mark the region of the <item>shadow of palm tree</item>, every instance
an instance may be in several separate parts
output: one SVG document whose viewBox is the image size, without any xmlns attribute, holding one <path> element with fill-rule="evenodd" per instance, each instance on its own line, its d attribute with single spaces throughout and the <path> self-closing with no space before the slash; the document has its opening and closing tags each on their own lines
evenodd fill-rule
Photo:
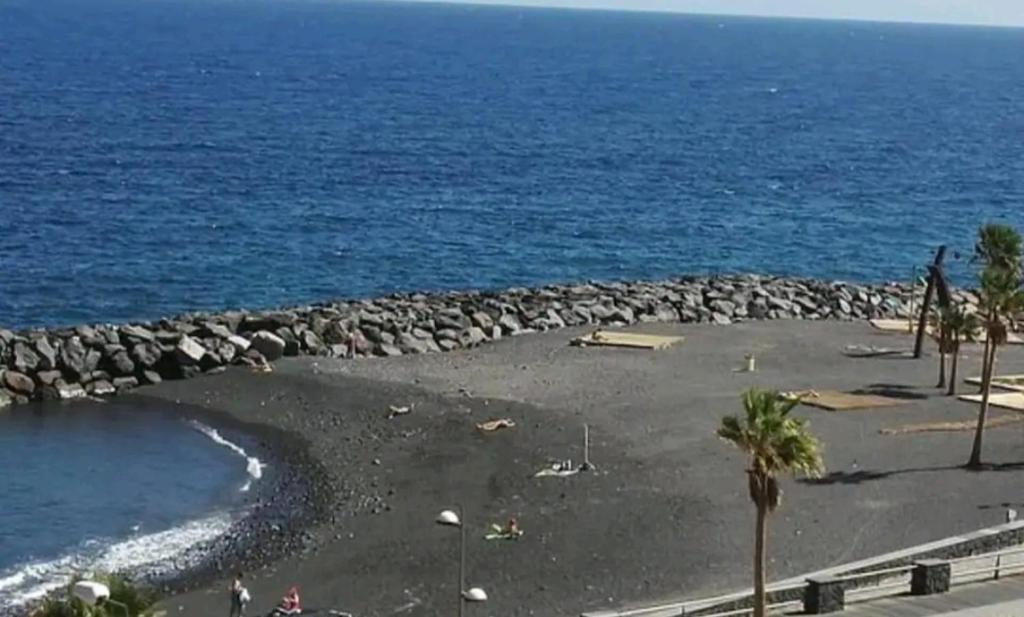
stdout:
<svg viewBox="0 0 1024 617">
<path fill-rule="evenodd" d="M 917 392 L 915 386 L 899 384 L 875 383 L 851 392 L 857 394 L 883 396 L 890 398 L 917 400 L 921 400 L 929 398 L 928 394 Z"/>
<path fill-rule="evenodd" d="M 1024 469 L 1024 462 L 1017 462 L 1013 463 L 991 464 L 984 465 L 979 468 L 969 468 L 963 465 L 957 465 L 911 468 L 891 470 L 859 470 L 851 472 L 845 471 L 835 471 L 818 478 L 803 478 L 796 480 L 802 484 L 815 485 L 858 484 L 906 474 L 951 471 L 961 471 L 968 473 L 1011 471 Z"/>
</svg>

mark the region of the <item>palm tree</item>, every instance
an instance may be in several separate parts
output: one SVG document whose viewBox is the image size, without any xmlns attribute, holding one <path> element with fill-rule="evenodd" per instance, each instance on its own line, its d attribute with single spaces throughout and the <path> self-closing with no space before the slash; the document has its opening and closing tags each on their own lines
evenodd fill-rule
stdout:
<svg viewBox="0 0 1024 617">
<path fill-rule="evenodd" d="M 962 342 L 972 342 L 976 340 L 981 324 L 976 314 L 968 311 L 961 305 L 951 305 L 945 309 L 944 320 L 947 326 L 951 345 L 949 351 L 951 358 L 950 378 L 947 395 L 952 396 L 956 394 L 956 387 L 958 376 L 958 361 Z"/>
<path fill-rule="evenodd" d="M 1021 269 L 1022 239 L 1016 230 L 1009 225 L 999 224 L 986 224 L 979 229 L 978 236 L 975 246 L 974 260 L 981 263 L 986 267 L 994 267 L 998 269 L 1019 273 Z"/>
<path fill-rule="evenodd" d="M 986 334 L 986 343 L 982 361 L 982 397 L 973 445 L 968 467 L 976 468 L 981 465 L 981 453 L 985 421 L 987 416 L 998 347 L 1006 342 L 1008 334 L 1008 321 L 1024 304 L 1024 293 L 1020 288 L 1020 274 L 994 267 L 987 267 L 981 275 L 981 298 L 980 307 L 983 313 L 983 324 Z"/>
<path fill-rule="evenodd" d="M 782 494 L 777 481 L 778 475 L 800 473 L 810 476 L 818 476 L 823 470 L 820 443 L 807 429 L 806 421 L 790 416 L 790 411 L 798 404 L 799 400 L 783 400 L 777 392 L 750 389 L 742 394 L 744 416 L 725 416 L 716 434 L 750 456 L 750 466 L 747 470 L 749 495 L 756 509 L 756 532 L 754 562 L 754 617 L 763 617 L 765 613 L 766 554 L 767 516 L 779 506 Z"/>
<path fill-rule="evenodd" d="M 1022 240 L 1018 233 L 1010 226 L 1001 224 L 986 224 L 979 229 L 978 236 L 975 246 L 973 261 L 982 264 L 983 268 L 995 268 L 1019 273 L 1021 268 Z M 990 341 L 986 336 L 983 353 L 983 364 L 990 355 Z M 983 393 L 985 389 L 984 382 L 978 390 Z"/>
</svg>

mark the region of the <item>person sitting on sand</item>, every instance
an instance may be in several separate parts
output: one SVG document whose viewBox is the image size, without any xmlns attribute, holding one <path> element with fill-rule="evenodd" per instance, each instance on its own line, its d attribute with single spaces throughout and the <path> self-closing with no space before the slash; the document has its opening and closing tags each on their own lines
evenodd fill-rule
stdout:
<svg viewBox="0 0 1024 617">
<path fill-rule="evenodd" d="M 516 517 L 511 517 L 503 531 L 506 536 L 512 538 L 518 538 L 521 534 L 518 525 Z"/>
<path fill-rule="evenodd" d="M 300 598 L 297 587 L 292 586 L 282 599 L 280 604 L 271 612 L 271 616 L 285 616 L 298 615 L 302 613 Z"/>
</svg>

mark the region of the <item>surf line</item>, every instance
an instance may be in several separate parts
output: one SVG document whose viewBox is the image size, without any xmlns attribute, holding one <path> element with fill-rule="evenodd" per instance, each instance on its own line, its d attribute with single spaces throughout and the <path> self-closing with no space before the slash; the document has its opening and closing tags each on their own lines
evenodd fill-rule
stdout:
<svg viewBox="0 0 1024 617">
<path fill-rule="evenodd" d="M 196 420 L 190 420 L 189 423 L 191 427 L 210 438 L 214 442 L 227 448 L 246 459 L 246 468 L 249 478 L 240 490 L 242 492 L 247 492 L 251 487 L 252 482 L 261 479 L 263 470 L 266 465 L 260 461 L 257 457 L 250 456 L 243 448 L 232 442 L 224 438 L 219 431 Z"/>
</svg>

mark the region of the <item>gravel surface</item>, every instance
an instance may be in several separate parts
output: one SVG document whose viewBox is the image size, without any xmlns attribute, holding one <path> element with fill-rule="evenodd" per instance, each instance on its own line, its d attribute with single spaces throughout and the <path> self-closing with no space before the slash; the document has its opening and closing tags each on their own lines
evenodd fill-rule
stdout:
<svg viewBox="0 0 1024 617">
<path fill-rule="evenodd" d="M 282 360 L 269 375 L 236 368 L 212 378 L 159 384 L 148 394 L 224 412 L 239 420 L 298 436 L 287 447 L 305 452 L 294 464 L 313 473 L 306 506 L 319 514 L 304 519 L 310 538 L 283 551 L 292 554 L 252 573 L 253 615 L 266 613 L 290 584 L 299 584 L 310 609 L 343 609 L 358 615 L 429 615 L 456 609 L 457 532 L 432 524 L 437 512 L 461 502 L 468 512 L 468 583 L 486 587 L 491 601 L 469 607 L 468 615 L 549 615 L 691 597 L 747 586 L 754 516 L 745 491 L 744 459 L 713 435 L 721 415 L 738 411 L 740 391 L 752 385 L 782 389 L 868 389 L 901 395 L 908 403 L 885 409 L 833 413 L 800 407 L 825 444 L 828 475 L 816 482 L 786 481 L 784 503 L 770 523 L 771 578 L 776 579 L 1003 522 L 1003 505 L 1021 503 L 1017 461 L 1024 461 L 1024 423 L 988 431 L 985 458 L 994 465 L 983 473 L 962 470 L 972 440 L 969 432 L 880 436 L 879 429 L 921 422 L 970 419 L 977 408 L 938 394 L 935 359 L 850 359 L 839 353 L 846 344 L 911 346 L 910 337 L 875 332 L 865 323 L 775 321 L 726 325 L 645 324 L 636 330 L 687 336 L 684 343 L 663 351 L 570 347 L 567 342 L 583 328 L 509 338 L 474 350 L 361 361 L 309 358 Z M 227 610 L 225 582 L 210 577 L 208 587 L 174 596 L 164 603 L 170 614 L 208 615 Z M 583 422 L 590 424 L 595 472 L 564 479 L 530 477 L 553 457 L 580 460 Z M 517 542 L 484 542 L 485 525 L 517 516 L 526 534 Z M 516 428 L 486 435 L 473 428 L 476 422 L 503 417 L 515 419 Z M 1023 372 L 1024 353 L 1012 347 L 1002 354 L 1001 372 Z M 977 373 L 980 349 L 970 345 L 960 367 L 964 376 Z M 758 372 L 738 372 L 748 351 L 757 355 Z M 412 412 L 389 420 L 389 405 L 412 406 Z"/>
</svg>

